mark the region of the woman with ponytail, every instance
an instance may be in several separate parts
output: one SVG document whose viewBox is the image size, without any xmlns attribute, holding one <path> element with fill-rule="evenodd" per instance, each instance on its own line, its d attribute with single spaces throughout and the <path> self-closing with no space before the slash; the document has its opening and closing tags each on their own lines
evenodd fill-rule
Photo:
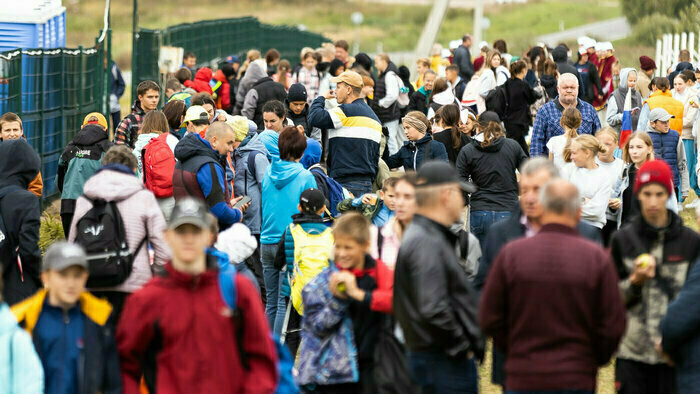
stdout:
<svg viewBox="0 0 700 394">
<path fill-rule="evenodd" d="M 595 161 L 599 153 L 607 153 L 608 148 L 592 135 L 585 134 L 572 139 L 570 147 L 570 158 L 572 162 L 566 165 L 561 176 L 578 187 L 582 204 L 582 214 L 581 219 L 589 224 L 602 229 L 606 223 L 606 211 L 611 195 L 612 182 L 606 171 Z"/>
<path fill-rule="evenodd" d="M 441 143 L 445 146 L 450 163 L 455 164 L 458 155 L 462 148 L 471 142 L 471 138 L 460 131 L 460 111 L 457 105 L 450 104 L 442 107 L 437 111 L 435 119 L 437 124 L 442 130 L 433 134 L 433 139 Z"/>
<path fill-rule="evenodd" d="M 518 205 L 518 185 L 515 172 L 527 158 L 523 150 L 516 141 L 506 138 L 500 122 L 485 119 L 498 118 L 495 113 L 487 111 L 479 117 L 479 136 L 483 137 L 482 141 L 475 139 L 461 150 L 457 159 L 456 165 L 461 181 L 472 181 L 479 189 L 471 195 L 470 206 L 470 230 L 479 240 L 483 248 L 483 244 L 489 227 L 495 222 L 509 217 L 511 212 Z"/>
<path fill-rule="evenodd" d="M 560 124 L 565 131 L 565 133 L 561 135 L 553 137 L 548 141 L 546 145 L 549 152 L 549 158 L 560 171 L 571 161 L 570 154 L 570 149 L 571 141 L 578 137 L 578 128 L 581 126 L 582 118 L 579 110 L 573 106 L 564 110 L 560 120 Z"/>
</svg>

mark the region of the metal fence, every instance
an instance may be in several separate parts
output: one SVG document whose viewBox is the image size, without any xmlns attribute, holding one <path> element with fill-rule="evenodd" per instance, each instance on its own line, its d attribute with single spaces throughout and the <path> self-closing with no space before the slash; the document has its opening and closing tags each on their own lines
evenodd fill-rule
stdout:
<svg viewBox="0 0 700 394">
<path fill-rule="evenodd" d="M 225 57 L 232 54 L 243 55 L 250 49 L 260 50 L 263 55 L 269 48 L 276 48 L 281 54 L 282 58 L 287 58 L 294 63 L 303 47 L 318 47 L 328 40 L 322 35 L 300 30 L 294 27 L 265 25 L 253 17 L 202 21 L 171 26 L 161 30 L 139 29 L 133 38 L 132 69 L 132 98 L 135 97 L 136 86 L 143 80 L 159 81 L 158 57 L 161 46 L 169 46 L 182 47 L 185 52 L 192 51 L 198 57 L 198 67 L 215 66 Z"/>
<path fill-rule="evenodd" d="M 43 198 L 51 197 L 58 192 L 55 183 L 58 161 L 63 149 L 79 130 L 84 116 L 91 111 L 105 112 L 107 84 L 104 66 L 104 46 L 100 45 L 92 48 L 20 49 L 0 53 L 0 114 L 7 112 L 17 113 L 22 119 L 24 134 L 27 140 L 42 158 L 41 170 L 44 184 Z"/>
</svg>

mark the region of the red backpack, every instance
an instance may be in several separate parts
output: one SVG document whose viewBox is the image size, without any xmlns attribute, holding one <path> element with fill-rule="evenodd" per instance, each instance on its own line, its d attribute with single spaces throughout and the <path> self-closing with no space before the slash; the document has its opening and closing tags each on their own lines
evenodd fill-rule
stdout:
<svg viewBox="0 0 700 394">
<path fill-rule="evenodd" d="M 174 155 L 167 142 L 168 133 L 164 133 L 150 140 L 148 144 L 142 150 L 142 158 L 143 178 L 146 188 L 152 191 L 156 198 L 165 198 L 173 196 L 173 184 L 172 179 L 176 161 Z"/>
</svg>

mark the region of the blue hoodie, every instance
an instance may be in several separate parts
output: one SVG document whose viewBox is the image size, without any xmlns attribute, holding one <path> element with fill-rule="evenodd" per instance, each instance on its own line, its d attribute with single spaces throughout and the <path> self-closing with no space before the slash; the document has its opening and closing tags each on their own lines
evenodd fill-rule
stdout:
<svg viewBox="0 0 700 394">
<path fill-rule="evenodd" d="M 299 163 L 274 159 L 263 178 L 262 187 L 262 221 L 261 244 L 278 244 L 286 228 L 292 221 L 292 215 L 299 213 L 297 208 L 301 193 L 308 188 L 318 188 L 314 176 Z"/>
<path fill-rule="evenodd" d="M 279 160 L 279 146 L 278 148 L 279 135 L 277 132 L 270 130 L 266 130 L 259 134 L 259 139 L 264 145 L 267 150 L 268 158 L 270 161 Z"/>
</svg>

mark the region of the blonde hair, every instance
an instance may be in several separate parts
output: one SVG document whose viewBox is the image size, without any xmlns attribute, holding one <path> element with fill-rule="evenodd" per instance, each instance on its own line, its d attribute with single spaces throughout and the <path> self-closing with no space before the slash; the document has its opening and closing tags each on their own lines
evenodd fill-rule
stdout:
<svg viewBox="0 0 700 394">
<path fill-rule="evenodd" d="M 613 138 L 613 140 L 616 144 L 619 142 L 619 138 L 617 133 L 614 128 L 613 128 L 609 126 L 606 126 L 602 128 L 594 135 L 598 138 L 604 135 L 607 135 Z"/>
<path fill-rule="evenodd" d="M 638 131 L 632 134 L 627 140 L 623 148 L 623 161 L 628 164 L 632 164 L 632 160 L 629 154 L 629 148 L 630 142 L 634 139 L 639 139 L 643 141 L 649 148 L 651 148 L 649 153 L 647 156 L 647 161 L 654 160 L 654 156 L 653 143 L 649 135 L 645 132 Z"/>
<path fill-rule="evenodd" d="M 570 107 L 563 111 L 560 121 L 560 125 L 564 128 L 567 139 L 562 153 L 564 161 L 568 163 L 571 161 L 571 142 L 579 136 L 577 131 L 581 124 L 582 120 L 580 112 L 576 107 Z"/>
<path fill-rule="evenodd" d="M 487 52 L 487 54 L 485 58 L 484 66 L 483 66 L 485 69 L 492 70 L 491 63 L 492 60 L 494 56 L 499 56 L 497 57 L 501 58 L 501 55 L 499 51 L 494 49 L 492 49 Z"/>
<path fill-rule="evenodd" d="M 595 137 L 586 133 L 575 138 L 572 142 L 575 142 L 583 149 L 590 151 L 594 157 L 598 155 L 598 153 L 607 153 L 608 149 Z"/>
<path fill-rule="evenodd" d="M 418 60 L 417 58 L 416 64 L 421 64 L 427 67 L 430 67 L 431 65 L 430 59 L 428 58 L 419 58 Z"/>
<path fill-rule="evenodd" d="M 337 239 L 342 237 L 346 237 L 352 239 L 358 243 L 363 245 L 369 242 L 370 238 L 370 224 L 367 218 L 365 218 L 362 214 L 355 212 L 349 212 L 344 214 L 336 220 L 332 230 L 334 238 Z"/>
</svg>

